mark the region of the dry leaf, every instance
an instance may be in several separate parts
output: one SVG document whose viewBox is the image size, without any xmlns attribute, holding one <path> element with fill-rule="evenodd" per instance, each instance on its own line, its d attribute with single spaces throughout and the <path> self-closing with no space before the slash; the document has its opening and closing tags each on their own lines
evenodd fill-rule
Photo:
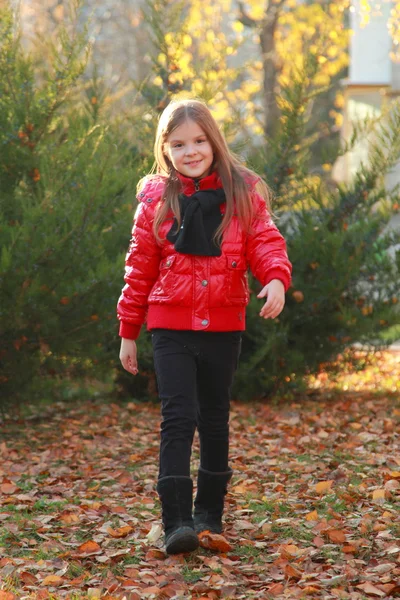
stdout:
<svg viewBox="0 0 400 600">
<path fill-rule="evenodd" d="M 59 518 L 60 520 L 67 524 L 76 523 L 80 521 L 80 516 L 75 513 L 67 512 L 59 514 Z"/>
<path fill-rule="evenodd" d="M 199 533 L 199 542 L 201 547 L 220 552 L 225 553 L 231 551 L 232 547 L 228 541 L 222 535 L 213 533 L 206 530 L 206 531 Z"/>
<path fill-rule="evenodd" d="M 366 582 L 366 583 L 355 586 L 359 589 L 363 590 L 366 594 L 373 595 L 381 597 L 385 597 L 386 593 L 368 582 Z"/>
<path fill-rule="evenodd" d="M 243 520 L 237 520 L 234 525 L 235 529 L 242 530 L 250 530 L 255 529 L 255 527 L 251 522 Z"/>
<path fill-rule="evenodd" d="M 283 584 L 279 583 L 275 583 L 268 588 L 268 594 L 272 595 L 273 596 L 277 596 L 282 594 L 284 590 L 284 588 Z"/>
<path fill-rule="evenodd" d="M 332 529 L 327 532 L 329 539 L 334 543 L 343 543 L 347 540 L 346 539 L 345 533 L 341 530 Z"/>
<path fill-rule="evenodd" d="M 316 510 L 314 510 L 306 515 L 306 520 L 309 521 L 314 521 L 318 520 L 318 514 Z"/>
<path fill-rule="evenodd" d="M 17 600 L 17 596 L 16 596 L 12 593 L 4 590 L 0 590 L 0 600 Z"/>
<path fill-rule="evenodd" d="M 103 551 L 102 550 L 98 543 L 91 540 L 80 545 L 77 550 L 79 554 L 89 555 L 101 553 Z"/>
<path fill-rule="evenodd" d="M 287 577 L 290 578 L 297 579 L 295 580 L 301 579 L 302 575 L 302 572 L 289 563 L 285 567 L 284 572 Z"/>
<path fill-rule="evenodd" d="M 13 494 L 19 489 L 15 484 L 11 483 L 3 483 L 0 487 L 1 492 L 4 494 L 9 495 Z"/>
<path fill-rule="evenodd" d="M 279 551 L 282 557 L 291 558 L 298 556 L 301 556 L 304 552 L 304 550 L 300 549 L 300 548 L 293 544 L 287 544 L 280 547 Z"/>
<path fill-rule="evenodd" d="M 315 491 L 320 494 L 330 490 L 332 486 L 333 482 L 333 480 L 329 480 L 325 481 L 322 481 L 316 484 L 315 485 Z"/>
<path fill-rule="evenodd" d="M 151 529 L 147 536 L 146 536 L 149 542 L 149 543 L 154 544 L 162 536 L 163 530 L 162 526 L 159 524 L 153 524 Z"/>
<path fill-rule="evenodd" d="M 123 526 L 117 529 L 114 529 L 110 527 L 106 531 L 114 538 L 120 538 L 125 537 L 130 533 L 133 531 L 133 527 L 129 526 Z"/>
<path fill-rule="evenodd" d="M 43 580 L 42 585 L 47 586 L 57 586 L 61 585 L 64 581 L 63 577 L 55 575 L 49 575 Z"/>
<path fill-rule="evenodd" d="M 385 499 L 385 489 L 377 489 L 373 491 L 372 497 L 375 502 L 379 503 L 383 503 Z"/>
</svg>

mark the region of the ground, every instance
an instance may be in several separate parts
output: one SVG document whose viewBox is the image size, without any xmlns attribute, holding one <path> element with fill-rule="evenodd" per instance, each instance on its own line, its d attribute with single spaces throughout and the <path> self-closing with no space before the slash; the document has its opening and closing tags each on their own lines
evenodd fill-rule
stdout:
<svg viewBox="0 0 400 600">
<path fill-rule="evenodd" d="M 2 424 L 0 450 L 0 600 L 60 598 L 80 599 L 99 598 L 135 600 L 154 599 L 346 598 L 394 598 L 400 596 L 400 435 L 400 353 L 384 353 L 371 365 L 356 373 L 344 372 L 334 383 L 326 373 L 311 379 L 306 393 L 245 404 L 233 401 L 231 419 L 231 464 L 234 474 L 226 501 L 224 536 L 228 545 L 220 546 L 220 552 L 202 548 L 191 554 L 168 557 L 163 549 L 159 501 L 155 490 L 159 436 L 159 405 L 129 401 L 118 403 L 99 398 L 70 405 L 61 403 L 7 418 Z M 198 440 L 196 436 L 192 463 L 194 479 L 198 463 Z"/>
</svg>

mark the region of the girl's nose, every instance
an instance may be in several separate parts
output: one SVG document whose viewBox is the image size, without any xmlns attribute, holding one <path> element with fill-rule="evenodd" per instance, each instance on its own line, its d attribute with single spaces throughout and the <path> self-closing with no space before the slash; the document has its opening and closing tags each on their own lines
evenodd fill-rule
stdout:
<svg viewBox="0 0 400 600">
<path fill-rule="evenodd" d="M 186 148 L 186 154 L 190 156 L 196 153 L 196 151 L 195 147 L 191 145 L 187 145 Z"/>
</svg>

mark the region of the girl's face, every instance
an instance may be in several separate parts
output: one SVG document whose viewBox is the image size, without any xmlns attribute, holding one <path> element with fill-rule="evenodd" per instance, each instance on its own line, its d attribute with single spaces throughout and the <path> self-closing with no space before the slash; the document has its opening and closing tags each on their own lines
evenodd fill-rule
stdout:
<svg viewBox="0 0 400 600">
<path fill-rule="evenodd" d="M 168 137 L 165 146 L 165 151 L 176 170 L 184 176 L 194 178 L 202 178 L 206 176 L 210 173 L 212 163 L 214 158 L 211 144 L 202 128 L 192 120 L 188 120 L 176 128 Z"/>
</svg>

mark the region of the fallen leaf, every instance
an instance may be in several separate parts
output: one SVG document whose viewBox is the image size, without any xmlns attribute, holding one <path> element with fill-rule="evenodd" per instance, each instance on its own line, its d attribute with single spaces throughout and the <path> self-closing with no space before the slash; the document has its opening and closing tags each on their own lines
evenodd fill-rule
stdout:
<svg viewBox="0 0 400 600">
<path fill-rule="evenodd" d="M 114 529 L 110 527 L 106 531 L 114 538 L 120 538 L 125 537 L 130 533 L 133 531 L 133 527 L 129 526 L 123 526 L 117 529 Z"/>
<path fill-rule="evenodd" d="M 231 551 L 232 547 L 228 541 L 222 535 L 213 533 L 206 530 L 199 534 L 199 542 L 201 547 L 220 552 L 225 553 Z"/>
<path fill-rule="evenodd" d="M 100 553 L 102 552 L 102 550 L 98 543 L 91 540 L 80 545 L 77 550 L 79 554 L 90 555 Z"/>
<path fill-rule="evenodd" d="M 0 600 L 17 600 L 17 596 L 10 592 L 2 590 L 0 590 Z"/>
<path fill-rule="evenodd" d="M 19 489 L 15 484 L 11 483 L 3 483 L 0 487 L 1 492 L 4 494 L 9 495 L 13 494 Z"/>
<path fill-rule="evenodd" d="M 314 521 L 318 520 L 318 514 L 316 510 L 314 510 L 306 515 L 306 520 L 309 521 Z"/>
<path fill-rule="evenodd" d="M 164 551 L 157 549 L 152 549 L 148 551 L 145 556 L 145 560 L 158 559 L 158 560 L 163 559 L 165 559 L 166 556 Z"/>
<path fill-rule="evenodd" d="M 149 542 L 149 543 L 153 544 L 157 541 L 158 541 L 161 536 L 163 532 L 163 527 L 159 524 L 153 524 L 151 529 L 147 536 L 146 536 Z"/>
<path fill-rule="evenodd" d="M 60 520 L 67 524 L 76 523 L 80 521 L 80 516 L 75 513 L 67 512 L 59 514 L 59 518 Z"/>
<path fill-rule="evenodd" d="M 344 532 L 341 530 L 331 529 L 333 530 L 328 530 L 328 536 L 331 541 L 335 543 L 342 543 L 346 541 L 346 537 Z"/>
<path fill-rule="evenodd" d="M 255 527 L 251 522 L 243 520 L 237 520 L 234 525 L 235 529 L 242 530 L 250 530 L 255 529 Z"/>
<path fill-rule="evenodd" d="M 303 554 L 304 550 L 293 544 L 285 544 L 287 545 L 282 545 L 279 549 L 279 551 L 282 557 L 291 558 L 299 556 Z"/>
<path fill-rule="evenodd" d="M 385 489 L 377 489 L 373 491 L 372 497 L 374 501 L 380 503 L 384 502 L 385 498 Z"/>
<path fill-rule="evenodd" d="M 366 582 L 366 583 L 355 586 L 359 589 L 363 590 L 366 594 L 373 595 L 381 597 L 385 597 L 387 593 L 383 591 L 368 582 Z"/>
<path fill-rule="evenodd" d="M 297 579 L 295 580 L 301 579 L 302 575 L 302 572 L 289 563 L 285 567 L 284 572 L 287 577 L 290 578 Z"/>
<path fill-rule="evenodd" d="M 333 482 L 333 480 L 329 480 L 325 481 L 322 481 L 316 484 L 315 485 L 315 491 L 320 494 L 322 494 L 322 493 L 330 490 L 332 486 Z"/>
<path fill-rule="evenodd" d="M 275 583 L 268 588 L 268 593 L 273 596 L 277 596 L 282 594 L 284 590 L 284 588 L 283 584 L 279 583 Z"/>
<path fill-rule="evenodd" d="M 49 575 L 42 581 L 42 585 L 47 586 L 57 586 L 61 585 L 64 581 L 63 577 L 55 575 Z"/>
</svg>

